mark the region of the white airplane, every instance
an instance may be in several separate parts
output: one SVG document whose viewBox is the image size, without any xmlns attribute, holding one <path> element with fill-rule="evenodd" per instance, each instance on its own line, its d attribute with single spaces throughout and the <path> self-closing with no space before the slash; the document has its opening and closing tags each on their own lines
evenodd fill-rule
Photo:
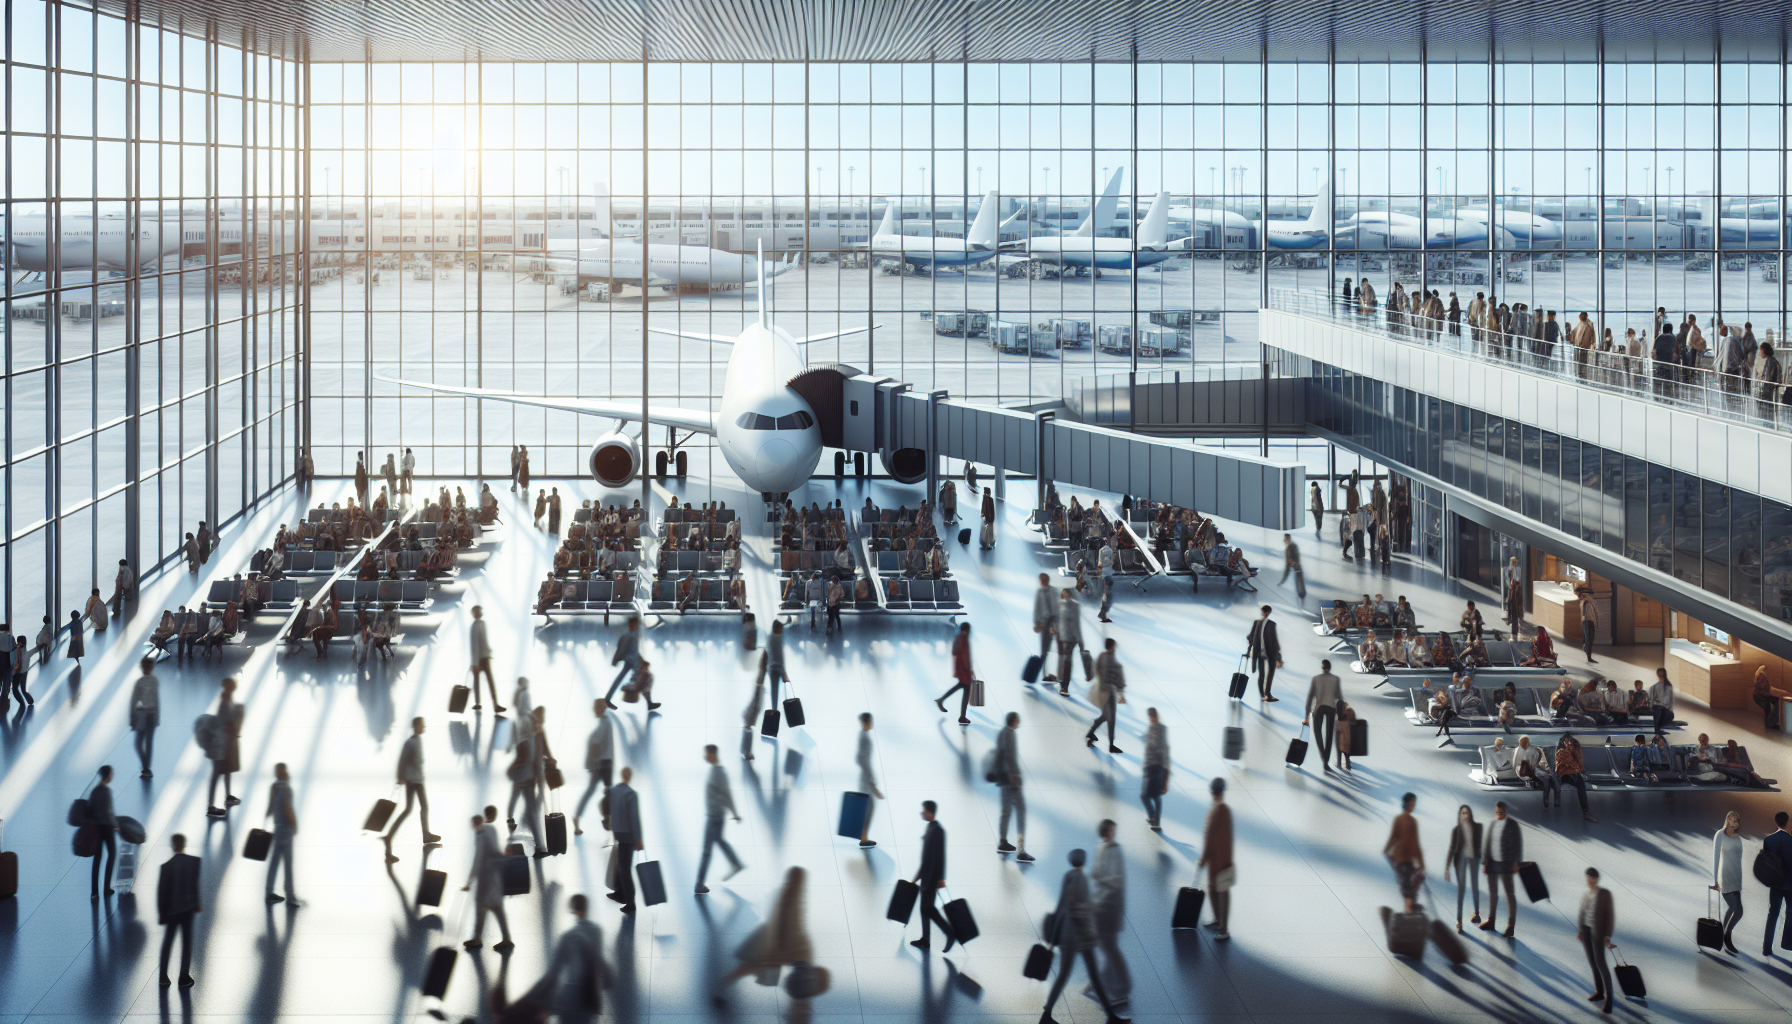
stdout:
<svg viewBox="0 0 1792 1024">
<path fill-rule="evenodd" d="M 1422 220 L 1410 215 L 1380 211 L 1364 211 L 1340 222 L 1335 234 L 1338 247 L 1365 250 L 1394 249 L 1447 249 L 1484 247 L 1488 240 L 1488 227 L 1485 221 L 1433 217 Z M 1514 245 L 1514 235 L 1497 227 L 1501 248 Z"/>
<path fill-rule="evenodd" d="M 651 328 L 657 333 L 731 346 L 719 409 L 714 412 L 663 406 L 647 409 L 647 422 L 715 436 L 728 466 L 752 489 L 773 494 L 796 490 L 813 475 L 823 448 L 822 431 L 812 406 L 791 384 L 810 371 L 805 345 L 875 329 L 860 327 L 797 338 L 775 325 L 764 261 L 760 261 L 759 318 L 736 337 Z M 412 388 L 634 422 L 642 421 L 642 404 L 612 400 L 525 395 L 494 389 L 460 387 L 376 376 L 377 380 Z M 608 487 L 621 487 L 633 480 L 643 467 L 640 440 L 617 429 L 598 438 L 587 462 L 594 480 Z"/>
<path fill-rule="evenodd" d="M 1563 224 L 1538 215 L 1517 211 L 1501 210 L 1497 218 L 1498 226 L 1513 238 L 1535 247 L 1545 243 L 1563 241 Z M 1465 208 L 1457 210 L 1456 219 L 1481 224 L 1484 231 L 1489 219 L 1486 208 Z"/>
<path fill-rule="evenodd" d="M 1094 237 L 1092 231 L 1084 231 L 1097 220 L 1093 214 L 1074 235 L 1034 237 L 1014 242 L 1010 251 L 1038 262 L 1060 264 L 1067 267 L 1127 270 L 1156 264 L 1172 258 L 1186 248 L 1186 239 L 1167 240 L 1168 193 L 1160 192 L 1155 197 L 1144 218 L 1137 226 L 1131 238 Z"/>
<path fill-rule="evenodd" d="M 739 286 L 756 279 L 775 277 L 795 267 L 797 255 L 793 251 L 785 261 L 766 263 L 756 256 L 699 246 L 655 243 L 648 246 L 649 284 L 669 285 L 682 289 L 709 289 L 718 286 Z M 575 249 L 549 249 L 546 259 L 549 266 L 566 273 L 576 273 L 582 279 L 595 279 L 623 285 L 640 283 L 642 276 L 642 246 L 639 241 L 609 238 L 581 241 Z"/>
<path fill-rule="evenodd" d="M 60 219 L 55 270 L 131 270 L 127 246 L 132 232 L 131 223 L 124 218 L 64 216 Z M 8 271 L 42 273 L 52 269 L 47 221 L 43 215 L 10 217 L 11 239 L 10 251 L 5 254 L 5 265 Z M 141 220 L 137 229 L 138 264 L 149 265 L 181 251 L 183 237 L 180 223 L 155 220 Z"/>
<path fill-rule="evenodd" d="M 1324 246 L 1329 236 L 1329 221 L 1331 210 L 1331 196 L 1328 188 L 1316 196 L 1310 214 L 1303 220 L 1273 220 L 1265 218 L 1254 222 L 1233 211 L 1210 208 L 1176 207 L 1169 210 L 1169 220 L 1210 228 L 1217 227 L 1239 231 L 1255 228 L 1269 248 L 1288 250 L 1312 249 Z"/>
<path fill-rule="evenodd" d="M 896 226 L 895 213 L 900 203 L 893 199 L 887 203 L 878 227 L 867 242 L 846 247 L 848 251 L 863 249 L 875 257 L 894 257 L 918 269 L 940 266 L 963 266 L 988 260 L 996 255 L 1001 230 L 1019 217 L 1019 212 L 998 224 L 997 191 L 991 190 L 985 194 L 978 213 L 962 240 L 934 235 L 909 235 L 900 233 Z"/>
</svg>

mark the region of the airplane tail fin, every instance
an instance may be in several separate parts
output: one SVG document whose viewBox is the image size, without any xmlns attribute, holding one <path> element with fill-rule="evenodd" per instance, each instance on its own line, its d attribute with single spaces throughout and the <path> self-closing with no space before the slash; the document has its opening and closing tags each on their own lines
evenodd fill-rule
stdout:
<svg viewBox="0 0 1792 1024">
<path fill-rule="evenodd" d="M 1137 230 L 1137 247 L 1141 249 L 1162 249 L 1166 246 L 1169 203 L 1169 193 L 1160 191 L 1153 201 L 1144 219 Z"/>
<path fill-rule="evenodd" d="M 1329 231 L 1332 202 L 1332 184 L 1327 180 L 1322 186 L 1315 199 L 1314 205 L 1305 222 L 1304 227 L 1309 230 L 1324 230 Z"/>
<path fill-rule="evenodd" d="M 1119 185 L 1124 172 L 1124 167 L 1118 167 L 1114 172 L 1101 195 L 1092 207 L 1090 215 L 1074 233 L 1074 237 L 1094 237 L 1097 228 L 1112 223 L 1117 207 Z"/>
<path fill-rule="evenodd" d="M 895 234 L 894 219 L 897 201 L 893 199 L 886 203 L 886 209 L 873 236 L 886 236 Z"/>
<path fill-rule="evenodd" d="M 968 246 L 986 249 L 994 249 L 999 239 L 999 230 L 997 226 L 998 211 L 997 193 L 994 189 L 984 195 L 982 205 L 977 216 L 966 233 L 965 240 Z"/>
<path fill-rule="evenodd" d="M 764 239 L 758 239 L 756 243 L 756 257 L 755 262 L 757 277 L 758 305 L 758 319 L 761 327 L 768 327 L 770 322 L 772 298 L 763 258 Z"/>
</svg>

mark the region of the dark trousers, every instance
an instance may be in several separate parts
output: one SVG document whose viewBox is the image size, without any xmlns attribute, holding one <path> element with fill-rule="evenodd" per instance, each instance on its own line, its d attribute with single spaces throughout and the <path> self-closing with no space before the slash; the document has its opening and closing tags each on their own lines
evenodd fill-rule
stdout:
<svg viewBox="0 0 1792 1024">
<path fill-rule="evenodd" d="M 1722 893 L 1725 909 L 1723 920 L 1725 941 L 1726 945 L 1733 945 L 1733 930 L 1743 915 L 1742 899 L 1740 891 Z"/>
<path fill-rule="evenodd" d="M 727 842 L 723 835 L 725 819 L 722 815 L 707 817 L 704 840 L 697 878 L 697 886 L 703 886 L 714 848 L 718 846 L 733 867 L 738 870 L 741 866 L 741 862 L 731 845 Z"/>
<path fill-rule="evenodd" d="M 611 774 L 612 760 L 600 760 L 598 769 L 590 773 L 590 779 L 586 790 L 580 800 L 575 811 L 575 820 L 582 817 L 584 810 L 600 783 L 604 786 L 605 792 L 609 791 L 611 784 Z"/>
<path fill-rule="evenodd" d="M 841 628 L 840 605 L 829 605 L 827 608 L 825 627 L 830 630 L 838 628 Z"/>
<path fill-rule="evenodd" d="M 163 979 L 167 977 L 170 957 L 177 934 L 180 938 L 181 948 L 180 979 L 185 980 L 190 977 L 190 967 L 192 955 L 194 918 L 196 912 L 189 911 L 171 916 L 164 924 L 164 937 L 160 954 L 160 974 Z"/>
<path fill-rule="evenodd" d="M 1764 955 L 1771 952 L 1773 937 L 1780 916 L 1782 903 L 1792 896 L 1792 890 L 1776 888 L 1768 890 L 1770 901 L 1763 942 Z M 1792 949 L 1792 910 L 1789 910 L 1785 928 L 1781 935 L 1781 948 Z"/>
<path fill-rule="evenodd" d="M 1160 821 L 1162 816 L 1163 796 L 1167 778 L 1167 769 L 1161 766 L 1149 766 L 1145 768 L 1141 792 L 1141 801 L 1147 813 L 1148 818 L 1154 823 Z"/>
<path fill-rule="evenodd" d="M 1257 684 L 1260 696 L 1269 696 L 1272 690 L 1274 677 L 1277 669 L 1275 658 L 1260 654 L 1253 656 L 1253 664 L 1257 674 Z"/>
<path fill-rule="evenodd" d="M 1510 863 L 1490 864 L 1487 876 L 1489 898 L 1488 920 L 1492 921 L 1497 914 L 1500 898 L 1500 888 L 1502 883 L 1508 907 L 1508 924 L 1515 922 L 1517 904 L 1514 893 L 1514 872 L 1517 866 Z"/>
<path fill-rule="evenodd" d="M 632 873 L 632 864 L 635 851 L 635 837 L 616 835 L 617 879 L 615 894 L 625 906 L 633 904 L 635 897 L 635 885 Z"/>
<path fill-rule="evenodd" d="M 1336 722 L 1336 706 L 1319 704 L 1312 711 L 1312 732 L 1320 752 L 1322 766 L 1330 766 L 1331 752 L 1335 740 Z"/>
<path fill-rule="evenodd" d="M 637 662 L 629 660 L 622 663 L 622 667 L 610 686 L 606 694 L 606 701 L 614 706 L 614 694 L 623 684 L 625 679 L 629 678 L 637 669 Z"/>
<path fill-rule="evenodd" d="M 1097 732 L 1104 721 L 1107 725 L 1109 746 L 1114 746 L 1115 727 L 1117 718 L 1117 691 L 1109 687 L 1102 712 L 1091 724 L 1086 734 L 1086 739 L 1091 741 L 1095 740 Z"/>
<path fill-rule="evenodd" d="M 961 705 L 959 717 L 964 718 L 968 717 L 968 700 L 970 695 L 968 682 L 963 680 L 957 680 L 949 690 L 938 699 L 942 703 L 955 692 L 962 692 Z"/>
<path fill-rule="evenodd" d="M 11 676 L 12 699 L 27 703 L 34 703 L 27 689 L 27 673 L 23 671 L 16 671 Z"/>
<path fill-rule="evenodd" d="M 1051 989 L 1046 1006 L 1047 1014 L 1057 1002 L 1068 982 L 1079 952 L 1101 1005 L 1110 1016 L 1113 1012 L 1092 949 L 1077 951 L 1066 945 L 1061 947 L 1060 969 Z"/>
<path fill-rule="evenodd" d="M 1592 659 L 1592 650 L 1596 639 L 1597 625 L 1595 621 L 1582 618 L 1580 623 L 1582 635 L 1582 647 L 1583 653 L 1587 658 Z"/>
<path fill-rule="evenodd" d="M 140 759 L 142 771 L 150 771 L 153 758 L 154 727 L 135 731 L 134 738 L 134 748 Z"/>
<path fill-rule="evenodd" d="M 936 899 L 939 891 L 938 880 L 923 878 L 920 883 L 920 891 L 922 932 L 921 941 L 929 942 L 931 926 L 936 925 L 949 940 L 955 940 L 953 931 L 936 904 Z"/>
<path fill-rule="evenodd" d="M 1655 735 L 1665 735 L 1665 728 L 1673 719 L 1673 713 L 1670 708 L 1656 704 L 1653 708 L 1655 727 Z"/>
<path fill-rule="evenodd" d="M 402 824 L 412 812 L 413 802 L 419 806 L 420 827 L 425 835 L 431 834 L 428 822 L 429 806 L 424 784 L 420 782 L 406 782 L 405 787 L 405 804 L 403 809 L 393 822 L 386 836 L 388 842 L 394 837 Z"/>
<path fill-rule="evenodd" d="M 1564 787 L 1573 787 L 1576 791 L 1580 806 L 1585 815 L 1588 811 L 1586 791 L 1586 780 L 1584 774 L 1578 773 L 1569 773 L 1559 776 L 1560 785 Z"/>
<path fill-rule="evenodd" d="M 217 783 L 222 777 L 227 803 L 231 796 L 230 773 L 222 770 L 223 761 L 213 760 L 210 780 L 208 784 L 208 806 L 214 807 L 221 806 L 216 803 L 215 794 Z"/>
<path fill-rule="evenodd" d="M 1590 933 L 1582 935 L 1582 941 L 1593 976 L 1596 995 L 1604 995 L 1604 1006 L 1609 1009 L 1612 1003 L 1613 991 L 1612 978 L 1607 960 L 1605 942 Z"/>
<path fill-rule="evenodd" d="M 101 850 L 97 850 L 93 858 L 92 875 L 92 892 L 97 895 L 101 890 L 101 861 L 103 853 L 105 861 L 104 873 L 105 888 L 110 891 L 116 857 L 116 832 L 109 827 L 101 826 Z"/>
<path fill-rule="evenodd" d="M 1762 708 L 1764 715 L 1764 727 L 1769 730 L 1778 730 L 1780 726 L 1780 717 L 1781 699 L 1777 695 L 1755 695 L 1754 700 L 1757 705 Z"/>
</svg>

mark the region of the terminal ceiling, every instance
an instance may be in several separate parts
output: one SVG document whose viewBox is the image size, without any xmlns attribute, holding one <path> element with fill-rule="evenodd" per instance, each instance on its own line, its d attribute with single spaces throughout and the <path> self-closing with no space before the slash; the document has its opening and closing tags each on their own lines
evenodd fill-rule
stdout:
<svg viewBox="0 0 1792 1024">
<path fill-rule="evenodd" d="M 1778 0 L 1325 0 L 1314 2 L 1255 0 L 99 0 L 102 7 L 199 34 L 214 29 L 222 41 L 295 48 L 313 61 L 635 61 L 1125 61 L 1252 61 L 1265 52 L 1274 61 L 1485 60 L 1491 49 L 1503 60 L 1591 60 L 1657 61 L 1778 59 L 1787 39 L 1792 6 Z"/>
</svg>

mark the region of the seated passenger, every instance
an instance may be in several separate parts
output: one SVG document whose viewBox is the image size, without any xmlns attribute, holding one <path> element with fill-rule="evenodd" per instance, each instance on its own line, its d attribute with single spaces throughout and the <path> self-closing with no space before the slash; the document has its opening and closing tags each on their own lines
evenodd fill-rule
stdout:
<svg viewBox="0 0 1792 1024">
<path fill-rule="evenodd" d="M 1651 770 L 1650 747 L 1648 741 L 1643 733 L 1634 735 L 1633 743 L 1627 752 L 1626 774 L 1637 779 L 1647 778 L 1654 782 L 1653 772 Z"/>
<path fill-rule="evenodd" d="M 1639 679 L 1634 681 L 1634 688 L 1626 696 L 1626 710 L 1630 718 L 1638 722 L 1652 720 L 1652 709 L 1650 697 L 1644 688 L 1643 681 Z"/>
<path fill-rule="evenodd" d="M 542 582 L 538 589 L 537 602 L 534 609 L 534 614 L 544 615 L 545 624 L 552 624 L 552 620 L 548 610 L 561 602 L 564 592 L 560 582 L 550 577 Z"/>
<path fill-rule="evenodd" d="M 1518 715 L 1517 692 L 1514 684 L 1509 683 L 1499 692 L 1495 718 L 1505 731 L 1510 732 L 1510 728 Z"/>
<path fill-rule="evenodd" d="M 927 554 L 927 564 L 926 573 L 930 578 L 939 579 L 944 577 L 947 571 L 947 558 L 943 545 L 935 544 Z"/>
<path fill-rule="evenodd" d="M 1767 788 L 1767 782 L 1753 770 L 1746 757 L 1735 740 L 1731 738 L 1717 753 L 1714 763 L 1715 767 L 1737 784 L 1757 788 Z"/>
<path fill-rule="evenodd" d="M 1326 618 L 1326 628 L 1328 632 L 1335 635 L 1347 632 L 1354 624 L 1354 618 L 1348 607 L 1342 600 L 1334 600 L 1333 608 Z"/>
<path fill-rule="evenodd" d="M 838 569 L 849 572 L 853 569 L 853 560 L 851 552 L 846 542 L 842 540 L 834 551 L 833 558 L 833 564 Z"/>
<path fill-rule="evenodd" d="M 573 558 L 571 548 L 564 544 L 556 550 L 553 561 L 553 574 L 558 575 L 566 575 L 573 567 Z"/>
<path fill-rule="evenodd" d="M 1518 664 L 1527 667 L 1555 667 L 1558 663 L 1554 647 L 1546 628 L 1539 627 L 1531 646 L 1530 656 Z"/>
<path fill-rule="evenodd" d="M 1612 721 L 1618 723 L 1625 723 L 1629 721 L 1630 715 L 1625 693 L 1618 690 L 1615 680 L 1607 680 L 1604 686 L 1603 699 L 1605 711 Z"/>
<path fill-rule="evenodd" d="M 1403 630 L 1395 630 L 1392 641 L 1386 646 L 1385 659 L 1387 665 L 1393 667 L 1409 667 L 1408 654 L 1408 647 Z"/>
<path fill-rule="evenodd" d="M 150 642 L 159 651 L 166 651 L 168 643 L 176 636 L 178 629 L 176 618 L 173 612 L 165 609 L 162 617 L 156 629 L 150 636 Z M 184 614 L 184 605 L 181 610 Z"/>
<path fill-rule="evenodd" d="M 1382 594 L 1376 593 L 1373 605 L 1373 623 L 1378 627 L 1389 628 L 1393 627 L 1393 606 L 1385 600 Z"/>
<path fill-rule="evenodd" d="M 1505 747 L 1505 737 L 1496 737 L 1484 761 L 1482 768 L 1484 774 L 1491 779 L 1499 779 L 1501 773 L 1515 771 L 1515 752 Z"/>
<path fill-rule="evenodd" d="M 1597 726 L 1605 726 L 1611 722 L 1611 718 L 1606 712 L 1606 702 L 1598 680 L 1592 680 L 1583 686 L 1577 696 L 1577 701 L 1580 712 L 1591 719 Z"/>
<path fill-rule="evenodd" d="M 1460 620 L 1460 627 L 1468 638 L 1479 638 L 1483 630 L 1484 624 L 1481 614 L 1476 607 L 1475 602 L 1470 599 Z"/>
<path fill-rule="evenodd" d="M 1436 667 L 1457 667 L 1457 655 L 1453 644 L 1448 634 L 1440 631 L 1435 636 L 1431 644 L 1429 656 L 1430 664 Z"/>
<path fill-rule="evenodd" d="M 1377 639 L 1374 631 L 1370 630 L 1367 634 L 1365 639 L 1359 647 L 1359 659 L 1362 663 L 1366 672 L 1377 673 L 1385 671 L 1386 666 L 1385 655 L 1382 645 Z"/>
<path fill-rule="evenodd" d="M 1458 662 L 1464 669 L 1470 669 L 1489 666 L 1491 662 L 1483 640 L 1477 635 L 1468 642 L 1458 655 Z"/>
<path fill-rule="evenodd" d="M 743 611 L 747 611 L 747 601 L 744 581 L 738 573 L 738 566 L 735 574 L 731 577 L 728 583 L 726 608 Z"/>
<path fill-rule="evenodd" d="M 678 600 L 677 609 L 680 614 L 685 614 L 700 598 L 700 587 L 697 582 L 695 571 L 685 574 L 678 586 Z"/>
<path fill-rule="evenodd" d="M 1255 573 L 1246 559 L 1241 548 L 1233 548 L 1226 560 L 1224 570 L 1228 578 L 1243 578 L 1247 579 Z"/>
<path fill-rule="evenodd" d="M 1518 776 L 1527 788 L 1542 790 L 1546 807 L 1553 791 L 1558 806 L 1560 801 L 1560 785 L 1549 756 L 1541 747 L 1533 745 L 1529 736 L 1521 736 L 1518 742 L 1518 748 L 1513 757 Z"/>
<path fill-rule="evenodd" d="M 1354 607 L 1356 624 L 1357 628 L 1370 628 L 1374 626 L 1375 610 L 1368 594 L 1363 594 L 1361 602 Z"/>
<path fill-rule="evenodd" d="M 925 570 L 925 559 L 918 547 L 911 542 L 903 557 L 903 574 L 911 578 L 919 576 Z"/>
<path fill-rule="evenodd" d="M 1449 728 L 1450 723 L 1457 715 L 1447 692 L 1439 691 L 1434 696 L 1429 711 L 1429 721 L 1436 723 L 1438 727 L 1434 732 L 1434 738 L 1440 734 L 1445 735 L 1445 744 L 1454 744 Z"/>
<path fill-rule="evenodd" d="M 1564 675 L 1560 680 L 1557 688 L 1552 693 L 1549 699 L 1550 715 L 1555 722 L 1565 722 L 1572 716 L 1578 713 L 1578 703 L 1577 696 L 1570 680 Z"/>
<path fill-rule="evenodd" d="M 197 607 L 183 612 L 178 621 L 179 653 L 185 656 L 204 634 L 205 626 L 201 611 Z"/>
<path fill-rule="evenodd" d="M 868 578 L 860 576 L 856 581 L 853 593 L 855 604 L 876 603 Z"/>
</svg>

